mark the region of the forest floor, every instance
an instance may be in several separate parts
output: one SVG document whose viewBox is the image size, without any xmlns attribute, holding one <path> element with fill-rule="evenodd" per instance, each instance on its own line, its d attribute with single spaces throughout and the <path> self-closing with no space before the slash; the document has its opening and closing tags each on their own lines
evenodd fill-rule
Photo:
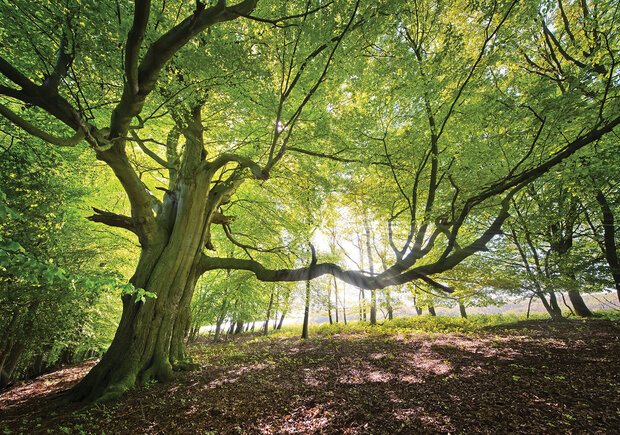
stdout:
<svg viewBox="0 0 620 435">
<path fill-rule="evenodd" d="M 620 429 L 620 323 L 603 320 L 554 322 L 542 320 L 531 320 L 467 333 L 415 333 L 402 330 L 385 333 L 379 328 L 359 332 L 313 337 L 306 341 L 288 337 L 263 338 L 247 335 L 214 345 L 204 337 L 189 350 L 201 370 L 180 373 L 176 382 L 164 384 L 156 383 L 131 392 L 115 402 L 90 406 L 76 404 L 55 409 L 49 408 L 53 398 L 72 385 L 94 365 L 92 361 L 69 367 L 20 384 L 7 391 L 0 391 L 0 433 L 96 433 L 227 434 L 308 433 L 383 434 L 406 433 L 617 433 Z"/>
</svg>

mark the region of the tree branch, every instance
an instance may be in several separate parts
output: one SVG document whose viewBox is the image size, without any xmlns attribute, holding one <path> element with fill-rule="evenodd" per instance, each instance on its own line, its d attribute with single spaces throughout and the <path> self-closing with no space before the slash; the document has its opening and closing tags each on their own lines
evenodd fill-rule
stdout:
<svg viewBox="0 0 620 435">
<path fill-rule="evenodd" d="M 66 147 L 71 147 L 76 145 L 84 139 L 85 135 L 81 129 L 76 132 L 74 136 L 67 138 L 63 138 L 52 135 L 38 128 L 28 121 L 18 115 L 5 106 L 0 103 L 0 114 L 19 127 L 28 133 L 51 144 Z"/>
<path fill-rule="evenodd" d="M 252 272 L 260 281 L 273 282 L 285 281 L 289 282 L 310 280 L 328 274 L 357 287 L 370 290 L 382 289 L 388 286 L 401 284 L 419 279 L 435 288 L 451 293 L 453 289 L 437 282 L 426 275 L 414 270 L 392 277 L 379 278 L 365 275 L 358 271 L 346 271 L 336 264 L 330 263 L 314 263 L 315 256 L 310 266 L 296 269 L 268 269 L 258 262 L 253 260 L 217 257 L 212 257 L 202 254 L 200 261 L 200 274 L 210 270 L 224 269 L 243 270 Z"/>
<path fill-rule="evenodd" d="M 125 72 L 127 83 L 126 85 L 133 94 L 139 93 L 138 69 L 139 52 L 143 41 L 150 12 L 151 0 L 136 0 L 135 4 L 133 21 L 132 26 L 128 33 L 125 51 Z"/>
<path fill-rule="evenodd" d="M 137 233 L 133 220 L 131 217 L 118 214 L 92 207 L 95 214 L 86 218 L 88 220 L 94 222 L 102 223 L 109 226 L 117 227 L 126 229 L 134 233 Z"/>
<path fill-rule="evenodd" d="M 204 170 L 210 171 L 214 173 L 219 169 L 231 162 L 236 162 L 241 168 L 249 168 L 256 179 L 266 180 L 269 178 L 269 174 L 255 162 L 246 157 L 229 153 L 223 153 L 214 160 L 209 162 L 205 161 L 203 165 Z"/>
</svg>

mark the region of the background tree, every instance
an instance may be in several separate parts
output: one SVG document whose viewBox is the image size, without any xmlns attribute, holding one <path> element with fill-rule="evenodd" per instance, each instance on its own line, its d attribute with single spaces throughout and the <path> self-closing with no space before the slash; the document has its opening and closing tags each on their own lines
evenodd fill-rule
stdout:
<svg viewBox="0 0 620 435">
<path fill-rule="evenodd" d="M 555 5 L 492 1 L 473 4 L 463 1 L 369 4 L 354 2 L 287 2 L 277 6 L 246 0 L 232 5 L 222 0 L 213 5 L 166 2 L 153 8 L 150 2 L 53 5 L 42 10 L 26 1 L 0 5 L 4 40 L 14 41 L 0 59 L 0 113 L 11 125 L 58 147 L 86 142 L 98 158 L 111 169 L 129 200 L 124 209 L 100 210 L 90 219 L 133 232 L 140 243 L 140 258 L 130 282 L 137 290 L 154 294 L 156 298 L 123 296 L 123 313 L 115 338 L 101 361 L 71 393 L 75 399 L 108 399 L 152 378 L 168 380 L 179 354 L 195 283 L 203 273 L 223 269 L 247 270 L 263 281 L 303 281 L 329 273 L 359 288 L 374 290 L 418 280 L 440 292 L 453 290 L 435 278 L 486 247 L 508 217 L 511 199 L 528 184 L 571 155 L 608 134 L 619 124 L 615 61 L 617 53 L 616 15 L 610 2 L 593 9 L 588 2 Z M 375 179 L 392 181 L 372 193 L 390 225 L 390 245 L 394 254 L 388 267 L 372 276 L 311 258 L 309 267 L 270 269 L 269 240 L 257 242 L 258 251 L 233 258 L 224 256 L 215 227 L 231 224 L 231 216 L 221 212 L 243 191 L 265 184 L 286 185 L 286 176 L 293 172 L 325 173 L 324 178 L 353 178 L 351 174 L 369 170 Z M 559 72 L 543 73 L 536 68 L 549 68 L 549 58 Z M 285 210 L 279 194 L 268 200 Z M 317 166 L 317 158 L 330 160 L 333 164 Z M 289 182 L 286 193 L 296 190 Z"/>
</svg>

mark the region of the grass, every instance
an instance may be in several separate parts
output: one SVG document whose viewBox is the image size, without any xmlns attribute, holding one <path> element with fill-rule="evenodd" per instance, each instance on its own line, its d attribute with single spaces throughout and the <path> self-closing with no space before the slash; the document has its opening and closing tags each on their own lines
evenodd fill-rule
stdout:
<svg viewBox="0 0 620 435">
<path fill-rule="evenodd" d="M 525 314 L 521 315 L 509 314 L 481 314 L 470 316 L 466 319 L 453 316 L 434 316 L 426 315 L 410 317 L 398 317 L 391 320 L 383 320 L 373 326 L 366 322 L 355 321 L 346 323 L 320 324 L 310 324 L 309 329 L 309 335 L 327 336 L 338 334 L 361 334 L 374 333 L 385 334 L 408 333 L 471 333 L 486 327 L 514 323 L 526 320 Z M 301 335 L 301 325 L 290 325 L 283 327 L 280 331 L 276 331 L 272 336 L 292 337 Z M 549 319 L 548 315 L 541 314 L 530 315 L 530 320 Z"/>
<path fill-rule="evenodd" d="M 309 325 L 309 335 L 324 336 L 339 334 L 386 334 L 409 333 L 472 333 L 488 327 L 511 324 L 526 320 L 540 320 L 551 319 L 547 314 L 531 313 L 528 319 L 525 314 L 484 314 L 470 315 L 467 319 L 453 316 L 435 316 L 427 315 L 408 317 L 398 317 L 391 320 L 383 320 L 372 326 L 367 322 L 356 321 L 345 324 L 341 322 L 330 324 L 326 323 Z M 282 337 L 296 337 L 301 335 L 301 325 L 288 325 L 270 335 Z M 597 318 L 613 321 L 620 321 L 620 310 L 602 310 L 594 312 Z"/>
</svg>

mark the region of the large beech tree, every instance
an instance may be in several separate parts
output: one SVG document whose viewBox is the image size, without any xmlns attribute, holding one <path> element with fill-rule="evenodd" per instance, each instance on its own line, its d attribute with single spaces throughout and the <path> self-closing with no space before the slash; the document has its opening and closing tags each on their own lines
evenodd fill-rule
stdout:
<svg viewBox="0 0 620 435">
<path fill-rule="evenodd" d="M 109 399 L 148 379 L 170 380 L 174 364 L 184 361 L 183 340 L 188 324 L 190 302 L 198 276 L 217 269 L 247 270 L 263 281 L 303 281 L 327 274 L 370 291 L 418 279 L 444 292 L 452 290 L 434 277 L 486 247 L 509 214 L 510 200 L 518 191 L 558 163 L 612 131 L 620 122 L 617 94 L 617 36 L 612 1 L 595 7 L 587 1 L 557 3 L 504 1 L 389 2 L 366 6 L 354 1 L 269 2 L 246 0 L 233 4 L 220 0 L 212 4 L 166 1 L 152 5 L 150 1 L 82 2 L 75 0 L 39 4 L 19 1 L 1 5 L 2 49 L 0 60 L 0 108 L 8 133 L 20 137 L 21 131 L 55 146 L 89 146 L 119 181 L 130 205 L 128 213 L 96 209 L 90 220 L 126 229 L 137 236 L 142 251 L 131 283 L 157 297 L 123 296 L 123 314 L 113 342 L 101 360 L 70 393 L 77 400 Z M 268 256 L 273 250 L 231 232 L 233 216 L 222 212 L 251 191 L 277 186 L 270 201 L 296 190 L 286 183 L 286 173 L 326 171 L 324 178 L 351 180 L 370 168 L 369 175 L 385 181 L 380 195 L 367 201 L 388 210 L 393 259 L 381 272 L 350 271 L 306 253 L 307 268 L 281 269 Z M 240 257 L 215 256 L 211 251 L 227 240 L 243 249 Z"/>
</svg>

